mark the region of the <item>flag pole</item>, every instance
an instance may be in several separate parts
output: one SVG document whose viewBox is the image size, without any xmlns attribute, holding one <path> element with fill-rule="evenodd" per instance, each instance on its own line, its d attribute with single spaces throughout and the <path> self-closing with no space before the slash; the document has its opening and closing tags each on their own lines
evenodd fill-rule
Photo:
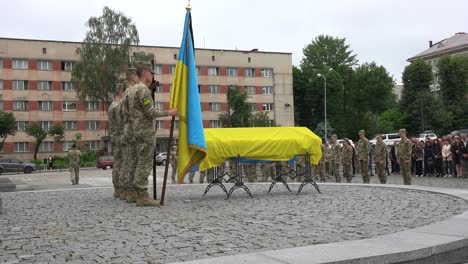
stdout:
<svg viewBox="0 0 468 264">
<path fill-rule="evenodd" d="M 171 126 L 170 133 L 168 141 L 167 161 L 165 165 L 165 169 L 163 183 L 161 195 L 160 204 L 162 206 L 164 206 L 165 194 L 167 181 L 168 169 L 170 161 L 172 146 L 173 135 L 175 119 L 175 116 L 172 116 L 171 121 Z"/>
</svg>

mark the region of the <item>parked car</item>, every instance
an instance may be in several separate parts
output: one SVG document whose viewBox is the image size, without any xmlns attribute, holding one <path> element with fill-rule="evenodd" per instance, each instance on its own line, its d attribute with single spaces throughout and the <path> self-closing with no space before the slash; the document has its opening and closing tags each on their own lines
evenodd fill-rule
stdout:
<svg viewBox="0 0 468 264">
<path fill-rule="evenodd" d="M 392 145 L 393 145 L 395 141 L 400 141 L 401 139 L 399 133 L 390 133 L 388 134 L 382 134 L 383 140 L 383 141 L 387 146 Z M 371 140 L 370 141 L 371 145 L 375 145 L 377 140 L 377 137 L 376 137 Z"/>
<path fill-rule="evenodd" d="M 37 170 L 37 166 L 35 164 L 27 162 L 24 162 L 14 158 L 0 158 L 0 175 L 4 172 L 23 172 L 26 174 L 32 173 L 32 172 Z"/>
<path fill-rule="evenodd" d="M 434 132 L 430 131 L 424 131 L 423 133 L 419 134 L 418 141 L 424 141 L 428 138 L 432 140 L 436 139 L 438 138 L 436 134 Z"/>
<path fill-rule="evenodd" d="M 156 165 L 161 165 L 165 166 L 166 164 L 167 156 L 167 152 L 163 152 L 158 154 L 157 153 L 156 160 Z"/>
<path fill-rule="evenodd" d="M 99 168 L 101 168 L 105 170 L 111 168 L 113 168 L 114 161 L 114 157 L 112 156 L 101 156 L 96 163 L 96 167 Z"/>
</svg>

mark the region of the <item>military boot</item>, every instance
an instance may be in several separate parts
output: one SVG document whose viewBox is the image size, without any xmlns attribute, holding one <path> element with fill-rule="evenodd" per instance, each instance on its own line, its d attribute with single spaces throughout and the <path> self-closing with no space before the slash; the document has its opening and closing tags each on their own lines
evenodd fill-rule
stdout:
<svg viewBox="0 0 468 264">
<path fill-rule="evenodd" d="M 127 196 L 127 190 L 122 188 L 120 191 L 119 199 L 122 200 L 126 200 Z"/>
<path fill-rule="evenodd" d="M 132 191 L 127 192 L 127 196 L 126 198 L 128 203 L 134 203 L 136 202 L 138 197 L 137 192 L 132 190 Z"/>
<path fill-rule="evenodd" d="M 160 201 L 151 199 L 148 194 L 147 191 L 139 191 L 138 193 L 138 197 L 136 202 L 136 206 L 158 206 L 160 205 Z"/>
<path fill-rule="evenodd" d="M 114 197 L 115 198 L 119 198 L 120 196 L 120 188 L 114 188 L 113 198 Z"/>
</svg>

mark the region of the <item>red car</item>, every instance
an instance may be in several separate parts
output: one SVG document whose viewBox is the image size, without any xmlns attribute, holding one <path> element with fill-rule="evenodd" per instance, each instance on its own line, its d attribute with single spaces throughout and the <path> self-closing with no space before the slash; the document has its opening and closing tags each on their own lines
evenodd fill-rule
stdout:
<svg viewBox="0 0 468 264">
<path fill-rule="evenodd" d="M 111 168 L 113 168 L 114 161 L 114 157 L 112 156 L 100 156 L 96 164 L 97 169 L 98 168 L 101 168 L 105 170 Z"/>
</svg>

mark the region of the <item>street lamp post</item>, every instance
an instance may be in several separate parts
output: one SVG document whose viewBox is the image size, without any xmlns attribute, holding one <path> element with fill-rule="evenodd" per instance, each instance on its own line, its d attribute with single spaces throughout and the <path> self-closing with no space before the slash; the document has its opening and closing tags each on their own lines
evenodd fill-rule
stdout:
<svg viewBox="0 0 468 264">
<path fill-rule="evenodd" d="M 326 90 L 327 82 L 326 76 L 319 73 L 318 72 L 317 77 L 323 77 L 324 79 L 324 126 L 325 142 L 327 142 L 327 98 L 326 94 L 327 88 Z M 331 72 L 333 69 L 334 68 L 330 68 L 327 73 Z"/>
</svg>

